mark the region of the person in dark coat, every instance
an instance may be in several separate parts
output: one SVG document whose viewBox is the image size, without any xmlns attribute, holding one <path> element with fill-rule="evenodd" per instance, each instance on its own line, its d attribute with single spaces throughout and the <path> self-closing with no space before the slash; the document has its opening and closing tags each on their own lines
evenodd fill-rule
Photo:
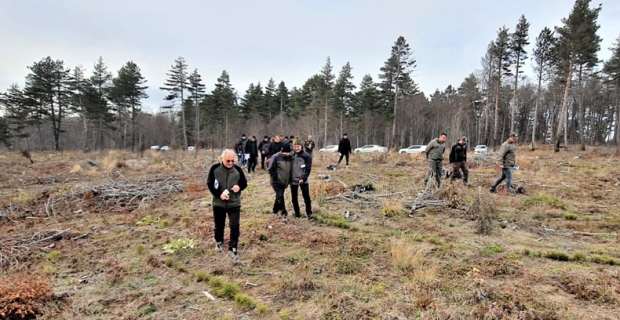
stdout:
<svg viewBox="0 0 620 320">
<path fill-rule="evenodd" d="M 311 135 L 309 135 L 304 143 L 304 151 L 312 156 L 313 155 L 313 151 L 315 147 L 315 143 Z"/>
<path fill-rule="evenodd" d="M 275 192 L 275 198 L 273 210 L 272 212 L 277 215 L 280 211 L 284 222 L 288 222 L 288 213 L 285 204 L 284 193 L 290 182 L 292 165 L 291 148 L 288 146 L 283 146 L 281 151 L 276 153 L 270 158 L 268 170 L 270 177 L 270 182 Z"/>
<path fill-rule="evenodd" d="M 251 172 L 255 172 L 255 169 L 257 165 L 258 153 L 259 153 L 256 138 L 255 136 L 252 136 L 248 142 L 246 142 L 245 147 L 245 154 L 248 155 L 248 160 L 247 165 L 248 173 Z"/>
<path fill-rule="evenodd" d="M 245 143 L 247 142 L 247 138 L 245 134 L 242 134 L 241 138 L 236 142 L 235 146 L 235 150 L 237 154 L 238 158 L 238 162 L 240 166 L 245 166 L 246 162 L 245 159 L 244 148 L 245 150 Z"/>
<path fill-rule="evenodd" d="M 277 153 L 281 151 L 283 146 L 282 137 L 278 135 L 277 134 L 274 138 L 274 141 L 270 143 L 268 157 L 268 162 L 269 162 L 272 156 Z"/>
<path fill-rule="evenodd" d="M 241 205 L 241 193 L 247 186 L 247 181 L 241 167 L 234 164 L 236 151 L 228 150 L 223 151 L 223 161 L 215 164 L 210 168 L 207 180 L 207 185 L 209 190 L 213 196 L 212 202 L 214 223 L 214 236 L 216 243 L 216 251 L 221 252 L 224 239 L 224 232 L 227 214 L 229 219 L 230 239 L 228 249 L 232 254 L 235 261 L 239 261 L 239 256 L 237 248 L 240 231 L 239 225 Z"/>
<path fill-rule="evenodd" d="M 351 150 L 350 140 L 348 139 L 348 135 L 345 133 L 339 143 L 338 147 L 338 151 L 340 155 L 338 162 L 339 165 L 342 160 L 344 156 L 346 159 L 346 165 L 349 165 L 349 157 L 351 153 L 352 149 Z"/>
<path fill-rule="evenodd" d="M 265 159 L 268 159 L 269 151 L 270 140 L 269 136 L 264 136 L 264 139 L 260 142 L 258 146 L 259 152 L 261 156 L 261 169 L 265 171 Z"/>
<path fill-rule="evenodd" d="M 298 190 L 301 189 L 302 196 L 304 200 L 306 215 L 309 220 L 313 220 L 310 194 L 309 189 L 308 179 L 311 172 L 312 164 L 312 156 L 303 150 L 302 143 L 299 139 L 293 140 L 293 149 L 294 153 L 292 161 L 291 178 L 291 193 L 293 206 L 295 213 L 295 218 L 301 218 L 298 200 Z"/>
<path fill-rule="evenodd" d="M 451 181 L 461 177 L 460 171 L 462 171 L 463 183 L 464 186 L 468 186 L 468 180 L 467 157 L 467 137 L 464 136 L 459 139 L 459 141 L 452 146 L 449 156 L 449 163 L 453 165 L 453 168 L 451 177 Z"/>
</svg>

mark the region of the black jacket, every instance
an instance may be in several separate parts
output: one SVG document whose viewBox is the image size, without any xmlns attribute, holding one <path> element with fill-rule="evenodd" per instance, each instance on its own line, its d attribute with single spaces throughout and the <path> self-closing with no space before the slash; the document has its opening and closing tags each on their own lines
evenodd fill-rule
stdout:
<svg viewBox="0 0 620 320">
<path fill-rule="evenodd" d="M 241 154 L 244 153 L 244 149 L 245 145 L 248 140 L 249 139 L 244 140 L 241 138 L 236 142 L 235 147 L 235 151 L 237 154 Z"/>
<path fill-rule="evenodd" d="M 282 153 L 278 152 L 271 157 L 269 162 L 268 171 L 271 177 L 270 181 L 272 185 L 280 186 L 286 188 L 290 184 L 292 165 L 292 156 L 284 157 Z"/>
<path fill-rule="evenodd" d="M 245 150 L 244 152 L 245 154 L 249 154 L 250 157 L 258 157 L 259 152 L 258 149 L 257 145 L 257 141 L 251 142 L 253 141 L 249 140 L 245 143 Z"/>
<path fill-rule="evenodd" d="M 313 141 L 305 141 L 304 144 L 304 148 L 305 152 L 312 154 L 313 151 L 315 147 L 315 142 Z"/>
<path fill-rule="evenodd" d="M 241 205 L 241 193 L 247 186 L 247 181 L 241 167 L 235 165 L 229 169 L 225 167 L 221 162 L 213 165 L 210 169 L 207 180 L 207 185 L 213 197 L 212 203 L 213 207 L 231 208 L 240 207 Z M 224 190 L 229 190 L 229 200 L 223 201 L 220 197 Z M 241 190 L 239 192 L 235 193 L 231 190 L 234 185 L 238 185 Z"/>
<path fill-rule="evenodd" d="M 269 149 L 270 141 L 268 141 L 262 140 L 258 145 L 259 153 L 263 154 L 266 156 L 270 155 L 269 154 Z"/>
<path fill-rule="evenodd" d="M 461 144 L 457 142 L 452 147 L 449 156 L 449 163 L 460 162 L 466 162 L 467 160 L 467 146 L 465 145 L 461 145 Z"/>
<path fill-rule="evenodd" d="M 339 143 L 338 148 L 338 152 L 342 154 L 350 154 L 351 152 L 351 148 L 350 141 L 347 137 L 347 139 L 342 138 Z"/>
<path fill-rule="evenodd" d="M 271 142 L 269 146 L 269 152 L 267 156 L 270 158 L 277 153 L 281 151 L 283 146 L 283 141 L 277 142 L 273 141 L 275 142 Z"/>
</svg>

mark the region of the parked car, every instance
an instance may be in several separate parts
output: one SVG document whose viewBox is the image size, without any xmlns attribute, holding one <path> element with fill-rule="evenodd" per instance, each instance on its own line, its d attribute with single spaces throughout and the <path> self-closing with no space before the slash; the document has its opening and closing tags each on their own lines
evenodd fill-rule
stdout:
<svg viewBox="0 0 620 320">
<path fill-rule="evenodd" d="M 163 146 L 158 150 L 163 151 L 169 151 L 170 149 L 170 147 L 168 146 Z"/>
<path fill-rule="evenodd" d="M 365 145 L 365 146 L 358 148 L 357 147 L 354 151 L 354 153 L 358 154 L 359 153 L 375 153 L 373 152 L 387 153 L 388 149 L 385 147 L 384 147 L 377 145 Z"/>
<path fill-rule="evenodd" d="M 194 146 L 190 146 L 186 149 L 189 151 L 194 151 L 195 149 L 195 147 Z"/>
<path fill-rule="evenodd" d="M 474 149 L 474 154 L 486 154 L 488 153 L 488 149 L 486 145 L 476 145 Z"/>
<path fill-rule="evenodd" d="M 399 150 L 399 154 L 405 154 L 403 153 L 411 154 L 415 154 L 419 153 L 424 154 L 425 152 L 426 146 L 424 145 L 413 145 L 409 147 L 402 149 Z"/>
<path fill-rule="evenodd" d="M 152 150 L 158 151 L 160 148 L 160 146 L 159 145 L 154 145 L 149 148 Z"/>
<path fill-rule="evenodd" d="M 337 152 L 338 150 L 338 145 L 329 145 L 325 147 L 320 149 L 319 152 Z"/>
</svg>

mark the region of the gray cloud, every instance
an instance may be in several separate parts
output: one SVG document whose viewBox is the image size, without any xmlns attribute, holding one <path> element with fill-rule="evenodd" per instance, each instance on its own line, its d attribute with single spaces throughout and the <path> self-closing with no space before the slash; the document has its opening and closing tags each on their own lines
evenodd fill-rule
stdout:
<svg viewBox="0 0 620 320">
<path fill-rule="evenodd" d="M 89 71 L 98 57 L 102 56 L 112 72 L 131 59 L 139 65 L 148 81 L 150 98 L 144 104 L 154 112 L 162 103 L 163 93 L 157 89 L 164 83 L 166 71 L 178 56 L 184 56 L 191 69 L 197 68 L 210 90 L 223 69 L 227 70 L 236 89 L 243 94 L 250 82 L 265 84 L 271 76 L 278 82 L 284 80 L 289 87 L 302 85 L 307 78 L 320 71 L 327 56 L 331 57 L 335 73 L 347 62 L 351 63 L 357 84 L 365 74 L 370 74 L 377 80 L 379 69 L 388 57 L 392 45 L 398 36 L 403 35 L 411 45 L 418 65 L 414 78 L 425 93 L 432 93 L 436 88 L 443 89 L 449 85 L 458 86 L 467 75 L 480 67 L 480 59 L 502 25 L 513 29 L 522 13 L 530 22 L 531 43 L 544 26 L 553 27 L 571 12 L 572 1 L 558 0 L 512 2 L 488 0 L 448 1 L 414 1 L 398 0 L 376 1 L 292 1 L 276 0 L 254 1 L 173 1 L 120 0 L 101 1 L 60 0 L 52 1 L 23 0 L 5 2 L 0 13 L 0 40 L 3 45 L 0 62 L 0 91 L 15 82 L 22 84 L 28 71 L 26 67 L 46 56 L 64 60 L 67 66 L 84 65 Z M 605 3 L 599 20 L 603 41 L 600 59 L 607 59 L 610 54 L 607 49 L 616 39 L 620 30 L 620 3 Z"/>
</svg>

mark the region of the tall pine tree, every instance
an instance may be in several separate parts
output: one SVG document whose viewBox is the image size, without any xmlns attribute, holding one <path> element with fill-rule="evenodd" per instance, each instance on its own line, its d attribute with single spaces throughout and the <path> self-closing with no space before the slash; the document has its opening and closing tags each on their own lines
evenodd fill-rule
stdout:
<svg viewBox="0 0 620 320">
<path fill-rule="evenodd" d="M 188 77 L 187 65 L 183 57 L 179 57 L 174 62 L 167 74 L 168 77 L 164 85 L 164 86 L 159 89 L 169 92 L 165 99 L 171 104 L 166 106 L 166 108 L 171 109 L 173 114 L 177 114 L 174 110 L 177 103 L 181 111 L 181 120 L 184 143 L 184 148 L 188 147 L 187 128 L 184 104 L 185 92 L 189 86 Z M 174 130 L 173 131 L 172 143 L 175 144 L 175 137 Z"/>
<path fill-rule="evenodd" d="M 528 57 L 525 48 L 529 43 L 529 23 L 523 14 L 519 20 L 514 32 L 511 37 L 510 47 L 511 53 L 511 63 L 515 71 L 514 74 L 514 89 L 511 110 L 511 117 L 510 132 L 514 132 L 515 114 L 515 110 L 517 107 L 517 98 L 518 82 L 520 74 L 524 72 L 520 69 Z"/>
<path fill-rule="evenodd" d="M 352 81 L 353 77 L 352 73 L 352 69 L 348 61 L 342 68 L 334 87 L 333 109 L 340 117 L 340 137 L 344 132 L 344 116 L 349 114 L 352 110 L 352 104 L 354 96 L 353 91 L 356 87 Z"/>
<path fill-rule="evenodd" d="M 320 74 L 322 82 L 321 89 L 321 98 L 324 104 L 324 145 L 327 145 L 328 128 L 329 106 L 331 98 L 333 94 L 334 82 L 335 77 L 333 73 L 332 74 L 333 66 L 332 68 L 330 57 L 327 57 L 326 63 L 323 67 Z"/>
<path fill-rule="evenodd" d="M 144 91 L 149 87 L 143 85 L 147 82 L 141 74 L 141 69 L 132 61 L 128 61 L 118 72 L 117 77 L 113 79 L 112 95 L 116 98 L 117 103 L 121 104 L 125 110 L 129 110 L 131 138 L 131 150 L 135 151 L 136 141 L 137 117 L 141 110 L 142 102 L 141 100 L 149 97 Z"/>
<path fill-rule="evenodd" d="M 197 69 L 193 69 L 195 70 L 188 76 L 188 89 L 189 95 L 188 99 L 191 101 L 194 108 L 194 123 L 195 139 L 194 143 L 197 147 L 201 139 L 200 126 L 201 128 L 201 121 L 200 106 L 205 96 L 205 86 L 202 82 L 202 78 Z"/>
<path fill-rule="evenodd" d="M 495 110 L 494 117 L 493 140 L 494 151 L 499 141 L 498 137 L 499 121 L 500 90 L 503 76 L 511 76 L 510 68 L 510 36 L 508 28 L 504 26 L 498 31 L 496 40 L 493 43 L 491 48 L 495 73 L 494 77 L 495 85 Z"/>
<path fill-rule="evenodd" d="M 549 74 L 554 62 L 554 51 L 555 39 L 553 31 L 549 28 L 545 27 L 536 39 L 535 46 L 533 52 L 534 69 L 536 73 L 536 77 L 538 81 L 536 103 L 534 113 L 532 133 L 532 143 L 531 147 L 532 151 L 536 149 L 536 127 L 538 119 L 538 113 L 542 92 L 542 81 L 545 79 L 545 75 Z"/>
</svg>

